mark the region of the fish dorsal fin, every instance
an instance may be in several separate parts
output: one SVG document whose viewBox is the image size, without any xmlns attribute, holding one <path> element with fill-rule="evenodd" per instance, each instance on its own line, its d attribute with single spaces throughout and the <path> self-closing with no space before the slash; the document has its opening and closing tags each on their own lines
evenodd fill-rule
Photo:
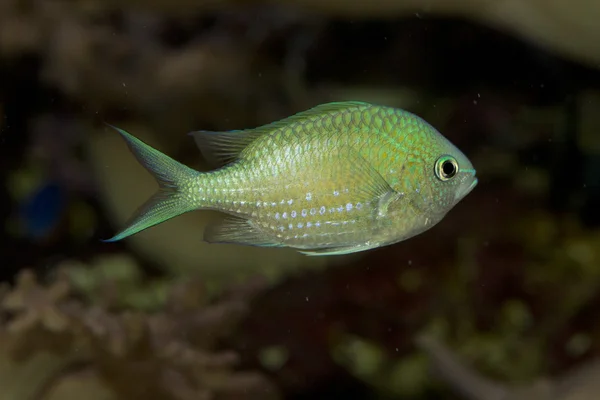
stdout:
<svg viewBox="0 0 600 400">
<path fill-rule="evenodd" d="M 219 167 L 230 163 L 238 159 L 245 148 L 256 139 L 264 134 L 287 126 L 293 123 L 316 117 L 320 117 L 325 114 L 344 111 L 351 108 L 371 106 L 370 104 L 356 101 L 348 101 L 344 102 L 334 102 L 322 104 L 274 122 L 260 126 L 253 129 L 237 130 L 222 132 L 206 131 L 202 130 L 189 133 L 193 137 L 203 156 L 213 167 Z"/>
<path fill-rule="evenodd" d="M 240 157 L 240 153 L 252 142 L 263 133 L 251 129 L 249 130 L 237 130 L 224 132 L 202 131 L 197 131 L 189 133 L 193 137 L 203 156 L 210 165 L 214 167 L 220 167 L 235 161 Z"/>
<path fill-rule="evenodd" d="M 297 122 L 304 121 L 308 119 L 321 117 L 326 114 L 337 113 L 354 108 L 362 108 L 371 106 L 371 104 L 357 101 L 346 101 L 344 102 L 333 102 L 321 104 L 304 111 L 299 112 L 295 114 L 277 121 L 267 124 L 256 129 L 261 130 L 263 133 L 269 131 L 284 127 L 292 123 Z"/>
<path fill-rule="evenodd" d="M 360 108 L 369 107 L 372 105 L 366 102 L 354 101 L 344 101 L 340 102 L 331 102 L 318 105 L 304 111 L 299 112 L 291 116 L 276 122 L 282 122 L 291 120 L 304 119 L 316 116 L 321 116 L 324 114 L 345 111 L 352 108 Z"/>
<path fill-rule="evenodd" d="M 228 216 L 221 222 L 209 225 L 204 232 L 204 240 L 209 243 L 236 244 L 264 247 L 282 247 L 285 245 L 275 242 L 275 240 L 255 227 L 253 223 L 247 219 L 235 216 Z"/>
</svg>

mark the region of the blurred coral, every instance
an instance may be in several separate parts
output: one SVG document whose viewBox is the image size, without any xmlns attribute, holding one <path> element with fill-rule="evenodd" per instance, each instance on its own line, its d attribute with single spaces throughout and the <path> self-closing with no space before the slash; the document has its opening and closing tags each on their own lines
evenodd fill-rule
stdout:
<svg viewBox="0 0 600 400">
<path fill-rule="evenodd" d="M 151 314 L 133 311 L 118 311 L 114 306 L 94 304 L 86 301 L 83 293 L 73 292 L 67 267 L 53 281 L 45 286 L 38 283 L 33 273 L 28 270 L 21 272 L 13 289 L 4 288 L 0 306 L 0 340 L 2 351 L 0 359 L 0 385 L 3 397 L 15 400 L 69 398 L 104 399 L 129 399 L 134 398 L 183 400 L 214 399 L 279 399 L 277 388 L 258 372 L 237 370 L 238 356 L 232 351 L 218 350 L 219 340 L 227 335 L 246 310 L 248 302 L 263 286 L 255 284 L 229 291 L 218 303 L 204 304 L 202 284 L 196 280 L 174 285 L 162 312 Z"/>
<path fill-rule="evenodd" d="M 429 336 L 424 335 L 417 338 L 417 343 L 429 355 L 433 368 L 439 377 L 449 384 L 452 388 L 463 396 L 465 400 L 528 400 L 532 399 L 541 400 L 596 400 L 600 389 L 600 360 L 592 360 L 561 376 L 553 379 L 541 378 L 530 384 L 522 383 L 518 386 L 501 384 L 484 378 L 461 362 L 456 354 L 441 343 Z"/>
</svg>

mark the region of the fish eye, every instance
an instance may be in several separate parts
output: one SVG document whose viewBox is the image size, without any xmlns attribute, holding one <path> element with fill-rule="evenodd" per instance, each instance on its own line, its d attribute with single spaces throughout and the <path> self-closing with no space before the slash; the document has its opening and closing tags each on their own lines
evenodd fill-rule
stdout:
<svg viewBox="0 0 600 400">
<path fill-rule="evenodd" d="M 441 156 L 436 162 L 435 169 L 435 173 L 438 179 L 445 181 L 452 179 L 458 172 L 459 167 L 456 159 L 450 156 Z"/>
</svg>

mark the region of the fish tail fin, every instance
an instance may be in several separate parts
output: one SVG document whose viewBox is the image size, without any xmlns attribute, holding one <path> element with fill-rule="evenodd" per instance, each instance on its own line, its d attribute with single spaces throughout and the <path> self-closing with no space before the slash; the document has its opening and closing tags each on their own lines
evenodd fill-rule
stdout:
<svg viewBox="0 0 600 400">
<path fill-rule="evenodd" d="M 159 185 L 159 190 L 140 207 L 128 221 L 125 228 L 110 239 L 102 240 L 106 242 L 115 242 L 172 218 L 195 209 L 198 205 L 191 198 L 189 189 L 194 181 L 201 173 L 190 168 L 176 161 L 138 139 L 122 129 L 106 124 L 114 129 L 121 135 L 136 158 L 154 177 Z"/>
</svg>

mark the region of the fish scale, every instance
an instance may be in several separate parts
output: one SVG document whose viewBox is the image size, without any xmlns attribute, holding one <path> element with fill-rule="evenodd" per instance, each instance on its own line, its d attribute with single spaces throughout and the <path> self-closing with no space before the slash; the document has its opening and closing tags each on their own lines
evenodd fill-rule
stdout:
<svg viewBox="0 0 600 400">
<path fill-rule="evenodd" d="M 392 244 L 416 235 L 432 227 L 477 184 L 474 168 L 466 156 L 423 119 L 404 110 L 358 102 L 341 102 L 324 104 L 276 122 L 253 129 L 227 132 L 197 131 L 192 134 L 203 155 L 217 169 L 204 173 L 192 170 L 147 145 L 126 132 L 116 128 L 139 161 L 156 177 L 160 191 L 136 212 L 126 228 L 110 240 L 119 240 L 182 213 L 202 209 L 219 210 L 229 215 L 222 222 L 206 227 L 204 238 L 207 242 L 295 248 L 311 255 L 345 254 Z"/>
</svg>

